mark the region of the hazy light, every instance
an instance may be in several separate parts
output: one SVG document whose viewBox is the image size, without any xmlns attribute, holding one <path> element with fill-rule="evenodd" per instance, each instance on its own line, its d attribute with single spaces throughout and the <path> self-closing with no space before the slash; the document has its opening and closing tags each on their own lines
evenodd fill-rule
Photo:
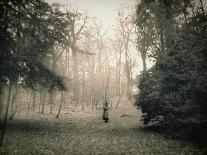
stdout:
<svg viewBox="0 0 207 155">
<path fill-rule="evenodd" d="M 112 27 L 115 23 L 116 19 L 116 17 L 118 14 L 118 9 L 119 9 L 124 6 L 136 5 L 135 0 L 46 0 L 47 2 L 52 3 L 57 3 L 66 5 L 69 4 L 73 4 L 77 6 L 81 11 L 86 12 L 87 12 L 89 16 L 94 17 L 99 21 L 99 20 L 102 22 L 104 29 L 108 31 L 113 34 L 108 34 L 112 37 L 114 35 L 112 31 L 111 32 Z"/>
<path fill-rule="evenodd" d="M 114 30 L 115 26 L 113 26 L 117 24 L 117 19 L 118 13 L 121 8 L 128 7 L 133 7 L 135 8 L 137 0 L 45 0 L 49 3 L 58 3 L 64 5 L 70 5 L 75 6 L 82 12 L 86 12 L 92 19 L 94 16 L 97 22 L 101 21 L 101 22 L 103 26 L 103 30 L 108 32 L 106 36 L 112 39 L 115 38 L 115 34 Z M 133 77 L 137 75 L 142 69 L 142 63 L 141 58 L 142 57 L 138 56 L 138 53 L 135 47 L 131 47 L 130 52 L 134 59 L 136 59 L 137 67 L 134 68 Z M 149 61 L 148 64 L 151 64 Z"/>
</svg>

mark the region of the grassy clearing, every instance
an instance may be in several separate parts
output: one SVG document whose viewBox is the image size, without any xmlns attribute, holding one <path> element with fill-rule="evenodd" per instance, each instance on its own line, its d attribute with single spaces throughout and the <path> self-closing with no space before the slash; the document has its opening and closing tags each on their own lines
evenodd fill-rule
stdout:
<svg viewBox="0 0 207 155">
<path fill-rule="evenodd" d="M 35 113 L 29 115 L 29 117 L 24 114 L 17 116 L 15 120 L 9 122 L 5 140 L 5 144 L 1 151 L 1 154 L 15 154 L 30 155 L 28 154 L 37 155 L 54 155 L 58 154 L 63 155 L 82 154 L 86 155 L 93 154 L 99 155 L 104 154 L 112 154 L 116 155 L 123 154 L 146 154 L 181 155 L 197 155 L 202 154 L 202 150 L 198 148 L 195 144 L 185 141 L 174 140 L 166 137 L 158 133 L 147 132 L 142 129 L 143 127 L 138 119 L 140 114 L 132 104 L 124 99 L 117 110 L 110 110 L 110 123 L 104 123 L 101 119 L 102 111 L 100 110 L 94 111 L 89 109 L 82 111 L 78 108 L 74 109 L 71 107 L 65 106 L 60 118 L 56 119 L 54 118 L 55 114 L 53 115 L 45 114 L 43 115 Z"/>
</svg>

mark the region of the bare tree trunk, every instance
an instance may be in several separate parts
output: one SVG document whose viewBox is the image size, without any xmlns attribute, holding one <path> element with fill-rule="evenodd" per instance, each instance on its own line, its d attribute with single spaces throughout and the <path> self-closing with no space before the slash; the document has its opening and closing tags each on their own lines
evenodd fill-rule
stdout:
<svg viewBox="0 0 207 155">
<path fill-rule="evenodd" d="M 131 97 L 130 86 L 131 85 L 130 80 L 130 73 L 129 62 L 127 52 L 125 54 L 126 67 L 126 71 L 127 83 L 127 97 L 130 98 Z"/>
<path fill-rule="evenodd" d="M 80 94 L 79 90 L 80 92 L 79 88 L 80 90 L 79 86 L 79 82 L 78 78 L 79 80 L 78 75 L 78 66 L 77 53 L 73 51 L 72 57 L 73 59 L 73 70 L 74 84 L 73 90 L 74 94 L 74 98 L 76 102 L 77 105 L 79 102 L 79 98 Z"/>
<path fill-rule="evenodd" d="M 57 64 L 58 60 L 62 57 L 59 57 L 63 54 L 60 54 L 59 56 L 55 54 L 52 55 L 51 69 L 56 72 L 57 70 Z M 48 105 L 50 105 L 50 113 L 51 115 L 53 110 L 53 106 L 54 102 L 53 104 L 54 97 L 54 93 L 55 93 L 52 89 L 50 92 L 49 90 L 48 101 Z M 62 53 L 61 51 L 60 53 Z"/>
<path fill-rule="evenodd" d="M 21 96 L 19 95 L 17 104 L 16 105 L 17 107 L 16 108 L 18 113 L 18 117 L 20 114 L 20 109 L 22 105 L 21 98 Z M 21 93 L 21 88 L 19 88 L 19 93 Z"/>
<path fill-rule="evenodd" d="M 32 101 L 32 105 L 33 113 L 35 111 L 36 103 L 36 91 L 34 89 L 33 94 Z"/>
<path fill-rule="evenodd" d="M 110 72 L 110 68 L 109 71 L 106 85 L 105 92 L 105 96 L 104 97 L 106 102 L 108 93 L 109 86 Z"/>
<path fill-rule="evenodd" d="M 39 96 L 39 100 L 38 113 L 40 113 L 42 101 L 41 96 L 41 91 L 40 89 Z"/>
<path fill-rule="evenodd" d="M 62 91 L 61 94 L 61 101 L 59 107 L 58 114 L 57 112 L 56 118 L 58 118 L 60 114 L 64 100 L 64 95 Z"/>
<path fill-rule="evenodd" d="M 113 109 L 113 103 L 111 98 L 110 101 L 111 102 L 109 102 L 111 106 L 111 109 Z"/>
<path fill-rule="evenodd" d="M 10 118 L 8 119 L 12 120 L 13 119 L 16 112 L 14 108 L 14 105 L 17 103 L 15 102 L 17 97 L 18 91 L 18 87 L 16 82 L 15 87 L 15 91 L 12 97 L 11 107 L 10 112 Z"/>
<path fill-rule="evenodd" d="M 83 87 L 82 90 L 82 110 L 86 109 L 84 108 L 85 96 L 85 70 L 83 68 L 83 72 L 82 83 Z"/>
<path fill-rule="evenodd" d="M 74 80 L 75 78 L 74 85 L 75 85 L 73 89 L 74 97 L 74 98 L 76 102 L 77 105 L 79 102 L 80 90 L 80 86 L 78 78 L 78 67 L 77 50 L 77 40 L 79 40 L 79 37 L 81 33 L 85 27 L 86 22 L 87 18 L 87 15 L 84 19 L 83 22 L 80 27 L 79 25 L 77 32 L 76 30 L 77 26 L 76 27 L 76 22 L 78 19 L 76 15 L 71 21 L 71 29 L 70 27 L 72 38 L 72 59 L 73 63 L 72 68 L 73 74 Z"/>
<path fill-rule="evenodd" d="M 3 92 L 0 93 L 0 117 L 3 109 L 4 99 L 4 89 Z"/>
<path fill-rule="evenodd" d="M 119 100 L 118 98 L 115 109 L 117 109 L 120 102 L 122 98 L 122 96 L 119 96 Z"/>
<path fill-rule="evenodd" d="M 54 102 L 53 104 L 54 95 L 54 91 L 53 90 L 49 92 L 48 101 L 48 105 L 50 105 L 50 114 L 52 114 L 53 108 L 53 106 Z"/>
<path fill-rule="evenodd" d="M 30 106 L 32 99 L 32 93 L 30 93 L 28 105 L 27 111 L 27 115 L 29 115 L 30 110 Z"/>
<path fill-rule="evenodd" d="M 67 57 L 67 77 L 70 77 L 70 51 L 68 46 Z"/>
<path fill-rule="evenodd" d="M 44 101 L 43 97 L 44 98 L 42 95 L 42 108 L 41 113 L 44 114 L 45 105 Z"/>
<path fill-rule="evenodd" d="M 115 58 L 117 59 L 116 66 L 116 96 L 120 96 L 120 90 L 121 76 L 121 52 L 119 52 L 119 58 Z"/>
<path fill-rule="evenodd" d="M 93 110 L 95 105 L 94 100 L 95 96 L 94 83 L 94 75 L 92 70 L 92 77 L 91 75 L 92 83 L 92 87 L 91 92 L 92 90 L 92 97 L 91 101 L 92 105 L 92 108 Z"/>
<path fill-rule="evenodd" d="M 11 94 L 11 89 L 12 85 L 10 82 L 9 86 L 8 95 L 7 101 L 6 110 L 3 122 L 2 126 L 2 130 L 0 140 L 0 147 L 3 146 L 4 135 L 5 135 L 7 124 L 7 120 L 9 111 L 9 107 Z"/>
<path fill-rule="evenodd" d="M 120 51 L 119 59 L 118 72 L 118 93 L 119 97 L 121 94 L 120 90 L 121 80 L 121 61 L 122 55 Z"/>
<path fill-rule="evenodd" d="M 40 103 L 42 110 L 41 108 L 41 113 L 44 114 L 45 106 L 45 95 L 44 90 L 41 90 L 40 93 Z"/>
</svg>

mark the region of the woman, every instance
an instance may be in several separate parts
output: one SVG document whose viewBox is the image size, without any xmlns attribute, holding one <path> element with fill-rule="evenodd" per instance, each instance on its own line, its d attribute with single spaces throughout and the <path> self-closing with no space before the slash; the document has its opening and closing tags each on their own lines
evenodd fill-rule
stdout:
<svg viewBox="0 0 207 155">
<path fill-rule="evenodd" d="M 105 122 L 106 123 L 107 123 L 109 119 L 108 110 L 109 109 L 108 106 L 108 101 L 106 99 L 105 104 L 103 108 L 103 119 Z"/>
</svg>

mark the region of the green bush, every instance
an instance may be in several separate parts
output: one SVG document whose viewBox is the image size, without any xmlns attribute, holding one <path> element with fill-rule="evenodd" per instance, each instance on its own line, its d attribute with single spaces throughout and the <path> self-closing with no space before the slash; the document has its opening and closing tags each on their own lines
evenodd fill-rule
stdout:
<svg viewBox="0 0 207 155">
<path fill-rule="evenodd" d="M 174 37 L 170 44 L 166 43 L 164 48 L 156 52 L 156 62 L 154 66 L 141 75 L 138 87 L 140 91 L 136 98 L 136 103 L 141 109 L 143 113 L 143 117 L 144 124 L 152 123 L 166 130 L 179 132 L 182 131 L 186 131 L 190 133 L 197 131 L 197 132 L 205 130 L 207 125 L 207 38 L 206 21 L 203 14 L 198 12 L 191 17 L 188 17 L 188 23 L 176 27 Z M 169 37 L 169 35 L 165 33 L 165 37 Z"/>
</svg>

